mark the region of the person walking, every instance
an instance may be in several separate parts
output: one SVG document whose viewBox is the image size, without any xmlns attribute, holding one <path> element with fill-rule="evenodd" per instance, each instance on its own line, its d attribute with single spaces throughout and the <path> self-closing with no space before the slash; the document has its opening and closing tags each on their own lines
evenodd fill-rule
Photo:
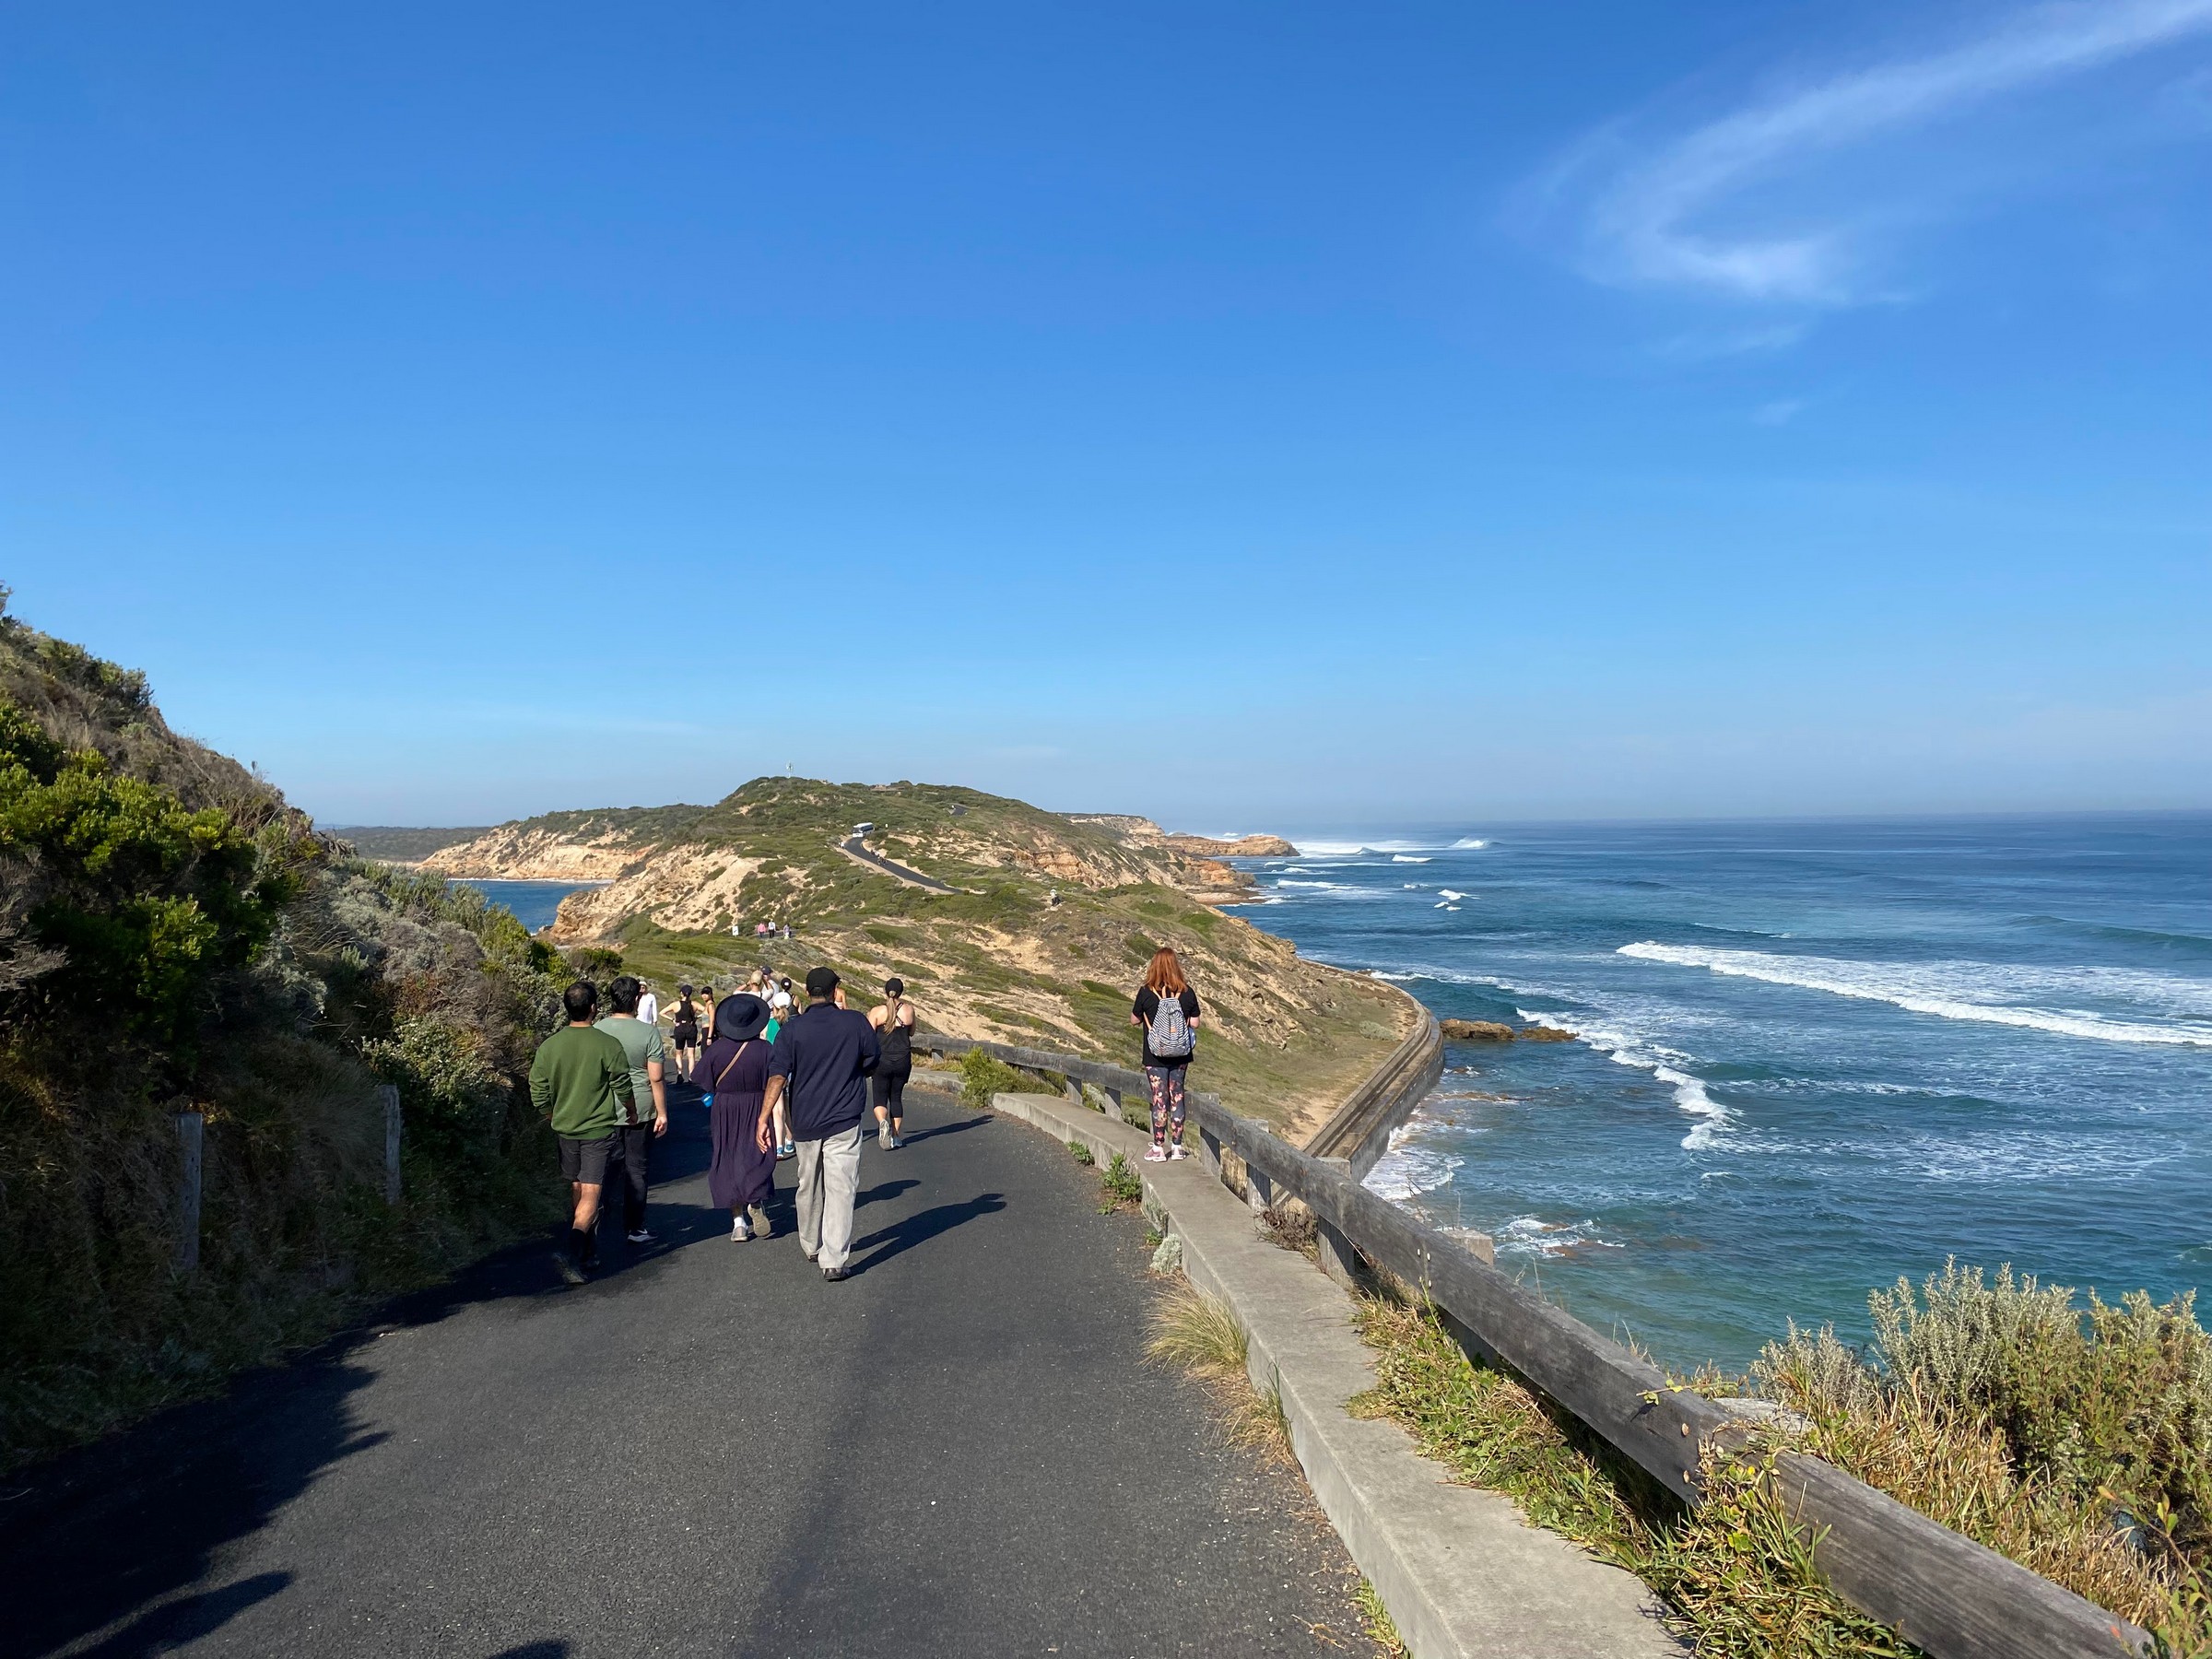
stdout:
<svg viewBox="0 0 2212 1659">
<path fill-rule="evenodd" d="M 683 1081 L 693 1082 L 700 1046 L 702 1012 L 712 1018 L 711 1010 L 703 1009 L 693 999 L 693 986 L 686 983 L 679 985 L 679 1000 L 672 1011 L 671 1045 L 675 1051 L 677 1074 Z"/>
<path fill-rule="evenodd" d="M 712 1097 L 709 1188 L 711 1204 L 733 1213 L 733 1241 L 771 1236 L 765 1206 L 772 1189 L 776 1159 L 759 1146 L 771 1046 L 762 1034 L 769 1017 L 765 1003 L 747 993 L 725 998 L 716 1008 L 714 1035 L 700 1059 L 700 1081 Z"/>
<path fill-rule="evenodd" d="M 533 1059 L 529 1085 L 533 1105 L 547 1116 L 559 1145 L 562 1174 L 571 1184 L 572 1211 L 567 1243 L 556 1255 L 561 1273 L 571 1285 L 583 1284 L 595 1260 L 596 1222 L 618 1125 L 635 1096 L 629 1056 L 618 1040 L 595 1027 L 599 994 L 594 984 L 580 980 L 562 993 L 568 1023 L 540 1044 Z"/>
<path fill-rule="evenodd" d="M 782 1029 L 771 1050 L 763 1111 L 755 1139 L 762 1153 L 771 1150 L 774 1106 L 784 1102 L 796 1146 L 799 1236 L 804 1255 L 819 1265 L 827 1282 L 847 1279 L 867 1079 L 880 1061 L 880 1043 L 866 1016 L 836 1006 L 839 976 L 825 965 L 811 970 L 805 978 L 808 1006 Z"/>
<path fill-rule="evenodd" d="M 872 1081 L 879 1146 L 893 1150 L 902 1145 L 903 1089 L 912 1075 L 912 1036 L 917 1014 L 912 1004 L 903 1000 L 903 982 L 895 976 L 885 982 L 886 1002 L 870 1012 L 868 1019 L 879 1037 L 880 1059 Z"/>
<path fill-rule="evenodd" d="M 778 1032 L 794 1018 L 795 1001 L 791 979 L 787 976 L 778 979 L 764 966 L 762 971 L 765 980 L 771 1023 Z M 798 1151 L 791 1132 L 788 1101 L 778 1100 L 774 1112 L 777 1159 L 781 1161 L 795 1158 Z"/>
<path fill-rule="evenodd" d="M 654 1236 L 645 1228 L 651 1146 L 653 1139 L 665 1134 L 668 1125 L 665 1083 L 665 1049 L 657 1024 L 645 1022 L 639 1013 L 643 990 L 638 978 L 625 974 L 613 980 L 607 991 L 613 1012 L 598 1022 L 598 1028 L 615 1038 L 624 1049 L 632 1075 L 632 1103 L 617 1129 L 613 1164 L 620 1166 L 618 1185 L 623 1198 L 623 1223 L 627 1241 L 635 1246 L 652 1242 Z"/>
<path fill-rule="evenodd" d="M 1148 1162 L 1186 1157 L 1182 1140 L 1186 1112 L 1185 1075 L 1194 1053 L 1201 1011 L 1197 995 L 1189 986 L 1175 950 L 1163 947 L 1155 952 L 1132 1006 L 1131 1023 L 1144 1029 L 1143 1066 L 1150 1095 L 1152 1144 L 1144 1156 Z"/>
<path fill-rule="evenodd" d="M 657 996 L 648 984 L 641 982 L 640 999 L 636 1016 L 643 1024 L 657 1025 L 660 1012 Z"/>
</svg>

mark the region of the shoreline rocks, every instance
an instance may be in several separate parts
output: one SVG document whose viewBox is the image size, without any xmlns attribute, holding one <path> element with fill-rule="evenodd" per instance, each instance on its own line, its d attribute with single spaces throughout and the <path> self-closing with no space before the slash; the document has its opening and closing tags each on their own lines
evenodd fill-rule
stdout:
<svg viewBox="0 0 2212 1659">
<path fill-rule="evenodd" d="M 1508 1041 L 1516 1040 L 1544 1042 L 1574 1041 L 1574 1032 L 1542 1025 L 1532 1025 L 1517 1030 L 1500 1022 L 1446 1018 L 1440 1021 L 1440 1030 L 1446 1040 L 1467 1041 Z"/>
</svg>

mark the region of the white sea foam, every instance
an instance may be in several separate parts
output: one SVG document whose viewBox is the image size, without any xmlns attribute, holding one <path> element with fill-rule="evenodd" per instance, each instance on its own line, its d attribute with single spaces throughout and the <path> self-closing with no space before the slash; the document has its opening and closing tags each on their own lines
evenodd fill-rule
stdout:
<svg viewBox="0 0 2212 1659">
<path fill-rule="evenodd" d="M 1681 1052 L 1642 1040 L 1634 1035 L 1597 1025 L 1578 1015 L 1515 1009 L 1521 1020 L 1571 1031 L 1581 1041 L 1621 1065 L 1645 1070 L 1672 1088 L 1677 1108 L 1699 1120 L 1680 1143 L 1685 1149 L 1695 1151 L 1712 1147 L 1717 1133 L 1729 1127 L 1732 1119 L 1725 1106 L 1711 1098 L 1702 1080 L 1673 1063 L 1688 1060 Z"/>
<path fill-rule="evenodd" d="M 1463 838 L 1453 842 L 1449 850 L 1479 850 L 1487 848 L 1490 843 L 1486 840 L 1470 838 Z"/>
<path fill-rule="evenodd" d="M 1402 1130 L 1393 1134 L 1391 1147 L 1370 1171 L 1364 1184 L 1377 1195 L 1401 1204 L 1424 1193 L 1448 1186 L 1465 1161 L 1461 1158 L 1412 1144 L 1401 1144 Z"/>
<path fill-rule="evenodd" d="M 1392 859 L 1394 864 L 1410 864 L 1420 865 L 1432 861 L 1429 856 L 1419 856 L 1402 853 L 1394 853 Z"/>
<path fill-rule="evenodd" d="M 1446 888 L 1439 888 L 1440 896 L 1447 901 L 1455 902 L 1465 900 L 1465 894 Z"/>
<path fill-rule="evenodd" d="M 1919 963 L 1870 962 L 1639 942 L 1618 947 L 1623 956 L 1865 1000 L 1946 1018 L 2006 1025 L 2077 1038 L 2131 1043 L 2212 1047 L 2212 982 L 2125 970 L 2092 968 L 2064 970 L 1967 961 Z M 2117 1019 L 2083 1009 L 2035 1005 L 2062 999 L 2124 999 L 2189 1023 L 2159 1024 Z"/>
<path fill-rule="evenodd" d="M 1512 1218 L 1493 1230 L 1492 1235 L 1496 1254 L 1552 1258 L 1582 1248 L 1622 1249 L 1622 1245 L 1599 1238 L 1595 1222 L 1588 1219 L 1565 1224 L 1547 1221 L 1535 1215 Z"/>
<path fill-rule="evenodd" d="M 1442 907 L 1448 912 L 1456 912 L 1461 909 L 1461 906 L 1454 904 L 1448 904 Z"/>
</svg>

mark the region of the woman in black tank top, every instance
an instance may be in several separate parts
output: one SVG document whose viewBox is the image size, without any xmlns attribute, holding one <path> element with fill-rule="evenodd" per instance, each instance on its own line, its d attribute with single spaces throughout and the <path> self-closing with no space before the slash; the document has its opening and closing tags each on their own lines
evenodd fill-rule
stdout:
<svg viewBox="0 0 2212 1659">
<path fill-rule="evenodd" d="M 679 987 L 680 1000 L 673 1011 L 672 1045 L 676 1052 L 677 1076 L 688 1082 L 692 1080 L 700 1045 L 700 1007 L 694 1003 L 692 986 L 685 983 Z"/>
<path fill-rule="evenodd" d="M 886 1148 L 897 1148 L 903 1120 L 903 1089 L 912 1073 L 912 1031 L 916 1016 L 912 1006 L 903 1000 L 903 982 L 894 977 L 885 982 L 886 1003 L 871 1013 L 870 1021 L 878 1032 L 880 1057 L 873 1080 L 876 1116 L 879 1124 L 878 1144 Z"/>
</svg>

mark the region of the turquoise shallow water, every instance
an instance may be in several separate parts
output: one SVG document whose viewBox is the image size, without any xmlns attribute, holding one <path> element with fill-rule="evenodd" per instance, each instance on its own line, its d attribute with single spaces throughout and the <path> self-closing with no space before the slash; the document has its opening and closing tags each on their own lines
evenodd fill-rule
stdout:
<svg viewBox="0 0 2212 1659">
<path fill-rule="evenodd" d="M 1300 857 L 1246 862 L 1271 901 L 1246 913 L 1316 958 L 1392 977 L 1443 1016 L 1559 1024 L 1579 1034 L 1571 1044 L 1452 1045 L 1445 1078 L 1371 1177 L 1371 1184 L 1437 1222 L 1491 1233 L 1500 1260 L 1600 1327 L 1631 1333 L 1670 1361 L 1742 1363 L 1791 1319 L 1863 1333 L 1867 1288 L 1938 1268 L 1947 1255 L 2102 1291 L 2194 1289 L 2212 1258 L 2212 814 L 1925 821 L 1524 827 L 1304 842 Z"/>
</svg>

